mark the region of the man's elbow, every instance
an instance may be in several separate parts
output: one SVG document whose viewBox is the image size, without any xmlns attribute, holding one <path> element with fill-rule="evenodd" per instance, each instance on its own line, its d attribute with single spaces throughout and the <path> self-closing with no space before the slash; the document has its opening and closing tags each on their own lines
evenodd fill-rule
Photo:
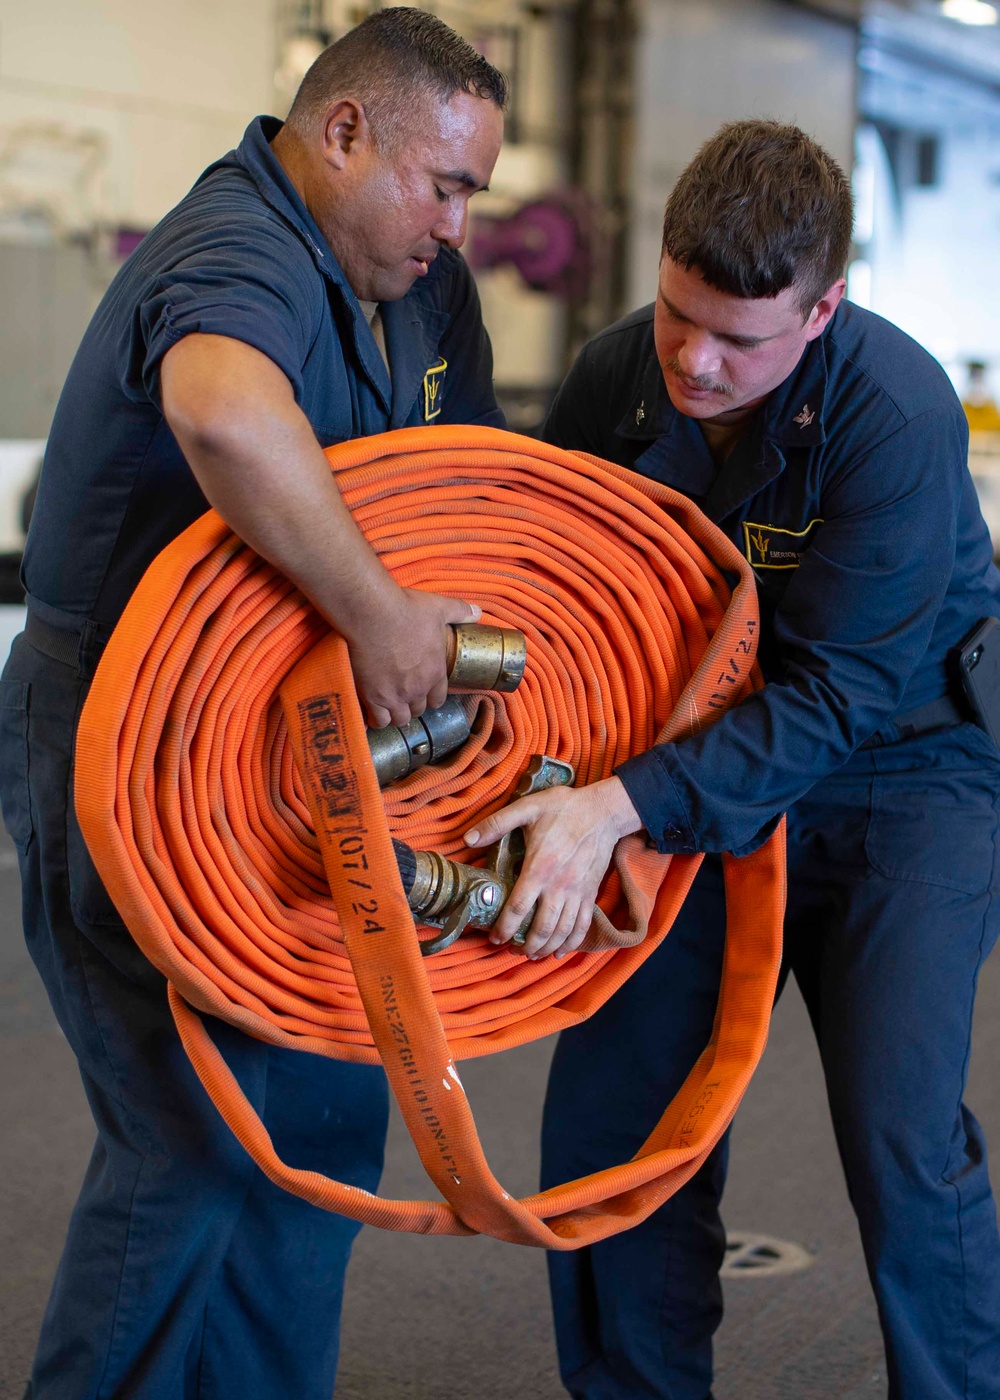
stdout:
<svg viewBox="0 0 1000 1400">
<path fill-rule="evenodd" d="M 247 427 L 239 412 L 220 402 L 213 403 L 200 396 L 194 398 L 170 393 L 163 389 L 163 408 L 165 419 L 189 463 L 195 468 L 199 463 L 224 460 L 240 453 L 241 445 L 245 446 Z"/>
</svg>

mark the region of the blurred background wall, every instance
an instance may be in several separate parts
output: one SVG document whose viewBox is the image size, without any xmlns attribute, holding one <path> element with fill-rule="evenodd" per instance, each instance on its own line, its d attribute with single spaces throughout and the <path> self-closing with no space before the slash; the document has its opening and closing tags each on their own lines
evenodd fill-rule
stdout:
<svg viewBox="0 0 1000 1400">
<path fill-rule="evenodd" d="M 746 117 L 768 117 L 795 122 L 811 134 L 848 169 L 853 165 L 857 36 L 856 20 L 838 18 L 773 0 L 649 0 L 641 9 L 641 27 L 636 48 L 635 121 L 630 238 L 628 242 L 628 300 L 635 307 L 652 300 L 660 251 L 663 210 L 670 189 L 696 149 L 725 121 Z"/>
<path fill-rule="evenodd" d="M 979 0 L 474 0 L 441 0 L 427 6 L 462 32 L 513 80 L 507 140 L 489 193 L 477 198 L 466 251 L 477 272 L 495 351 L 498 392 L 514 428 L 534 428 L 574 353 L 591 334 L 654 294 L 663 204 L 680 169 L 721 121 L 744 115 L 771 115 L 802 124 L 853 171 L 859 212 L 849 294 L 908 330 L 942 361 L 959 389 L 987 405 L 1000 387 L 1000 282 L 994 270 L 1000 248 L 1000 32 L 996 6 Z M 0 550 L 18 547 L 18 500 L 34 472 L 62 380 L 87 318 L 123 258 L 211 161 L 237 142 L 248 120 L 259 111 L 284 115 L 300 76 L 319 50 L 378 5 L 335 0 L 179 0 L 167 7 L 145 0 L 0 0 Z M 986 416 L 974 448 L 987 511 L 997 443 Z"/>
<path fill-rule="evenodd" d="M 0 8 L 0 307 L 0 437 L 44 437 L 67 366 L 89 315 L 137 231 L 148 229 L 190 186 L 199 171 L 238 140 L 249 116 L 274 103 L 274 0 L 175 0 L 168 8 L 143 0 L 49 0 L 42 4 L 4 0 Z"/>
</svg>

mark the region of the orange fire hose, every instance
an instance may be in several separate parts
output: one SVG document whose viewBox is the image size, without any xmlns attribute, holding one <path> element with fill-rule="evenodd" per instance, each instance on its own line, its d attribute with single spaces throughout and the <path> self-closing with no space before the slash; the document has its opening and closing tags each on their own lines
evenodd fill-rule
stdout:
<svg viewBox="0 0 1000 1400">
<path fill-rule="evenodd" d="M 345 645 L 297 590 L 208 512 L 152 563 L 106 647 L 77 734 L 76 783 L 78 817 L 96 866 L 134 938 L 164 976 L 179 1033 L 203 1084 L 236 1136 L 272 1180 L 319 1206 L 383 1228 L 431 1233 L 487 1233 L 512 1242 L 572 1250 L 640 1222 L 694 1174 L 729 1123 L 763 1050 L 779 964 L 785 888 L 783 828 L 752 856 L 725 859 L 728 939 L 713 1038 L 639 1153 L 623 1165 L 518 1201 L 502 1190 L 485 1161 L 454 1060 L 496 1052 L 577 1023 L 600 1007 L 666 936 L 702 857 L 658 855 L 639 836 L 620 841 L 586 948 L 562 960 L 529 961 L 518 952 L 469 935 L 435 958 L 422 959 L 391 846 L 391 834 L 421 848 L 469 858 L 460 834 L 507 802 L 531 754 L 542 751 L 575 764 L 579 783 L 602 779 L 625 757 L 700 729 L 754 686 L 757 605 L 753 575 L 736 548 L 681 495 L 612 465 L 492 429 L 430 426 L 345 443 L 326 452 L 354 518 L 399 583 L 479 602 L 486 621 L 527 633 L 529 666 L 517 693 L 480 696 L 472 740 L 439 767 L 422 769 L 385 794 L 377 786 Z M 264 1041 L 358 1062 L 382 1063 L 425 1167 L 445 1201 L 391 1201 L 283 1163 L 193 1008 L 222 1018 Z M 732 595 L 721 570 L 739 575 Z"/>
</svg>

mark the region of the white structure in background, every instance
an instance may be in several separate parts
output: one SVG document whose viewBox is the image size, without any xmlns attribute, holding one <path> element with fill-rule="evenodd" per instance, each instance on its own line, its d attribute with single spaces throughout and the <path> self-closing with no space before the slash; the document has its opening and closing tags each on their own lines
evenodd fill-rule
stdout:
<svg viewBox="0 0 1000 1400">
<path fill-rule="evenodd" d="M 0 552 L 11 552 L 23 549 L 24 533 L 21 521 L 22 502 L 33 484 L 40 466 L 45 445 L 44 440 L 0 440 Z"/>
<path fill-rule="evenodd" d="M 35 481 L 45 444 L 40 440 L 0 441 L 0 552 L 17 552 L 23 547 L 24 535 L 21 520 L 21 508 L 24 497 Z M 11 643 L 24 624 L 25 610 L 22 606 L 0 605 L 0 667 L 6 659 Z"/>
<path fill-rule="evenodd" d="M 86 324 L 116 267 L 116 231 L 149 229 L 189 188 L 204 168 L 237 142 L 250 116 L 274 107 L 274 0 L 175 0 L 165 25 L 163 7 L 148 0 L 103 0 L 100 5 L 54 0 L 42 7 L 0 0 L 0 304 L 4 311 L 4 333 L 0 338 L 0 440 L 46 435 L 61 385 Z"/>
<path fill-rule="evenodd" d="M 883 0 L 872 0 L 863 26 L 859 58 L 859 123 L 856 145 L 855 191 L 858 199 L 855 238 L 859 256 L 849 288 L 853 296 L 861 288 L 867 305 L 911 334 L 943 364 L 960 395 L 968 389 L 970 360 L 986 364 L 988 393 L 1000 398 L 1000 151 L 1000 40 L 995 7 L 978 6 L 994 19 L 971 29 L 975 12 L 966 5 L 964 23 L 950 23 L 929 9 L 911 10 Z M 970 465 L 996 552 L 1000 553 L 1000 433 L 973 433 L 970 446 Z M 960 18 L 961 6 L 952 6 L 953 18 Z"/>
<path fill-rule="evenodd" d="M 101 6 L 54 0 L 39 9 L 15 0 L 0 0 L 0 244 L 74 241 L 57 272 L 26 255 L 6 254 L 11 289 L 0 281 L 0 299 L 21 324 L 44 326 L 8 365 L 0 344 L 0 381 L 10 385 L 6 400 L 0 388 L 0 438 L 45 430 L 78 335 L 114 268 L 96 250 L 95 228 L 148 229 L 182 196 L 205 167 L 238 142 L 248 120 L 258 112 L 284 113 L 299 80 L 326 37 L 337 37 L 378 4 L 347 0 L 174 0 L 165 25 L 163 7 L 152 0 L 102 0 Z M 500 214 L 565 183 L 568 0 L 531 8 L 516 0 L 445 0 L 428 6 L 504 67 L 516 56 L 517 140 L 506 147 L 489 195 L 478 200 Z M 564 308 L 556 298 L 526 289 L 511 269 L 482 276 L 484 315 L 494 341 L 497 383 L 551 387 L 561 378 Z M 42 367 L 23 367 L 35 349 Z"/>
<path fill-rule="evenodd" d="M 108 138 L 100 131 L 67 127 L 54 122 L 29 122 L 0 130 L 0 241 L 47 240 L 90 234 L 98 223 L 100 203 L 99 180 L 108 158 Z"/>
<path fill-rule="evenodd" d="M 566 187 L 568 176 L 570 66 L 567 60 L 571 39 L 571 7 L 561 0 L 542 6 L 527 6 L 516 0 L 478 0 L 477 4 L 454 0 L 437 0 L 426 6 L 461 33 L 511 79 L 512 88 L 506 138 L 487 193 L 477 196 L 471 207 L 471 219 L 482 213 L 506 218 L 524 203 Z M 555 296 L 526 287 L 512 266 L 476 273 L 484 319 L 493 344 L 495 381 L 499 389 L 545 392 L 556 387 L 563 377 L 565 305 Z"/>
<path fill-rule="evenodd" d="M 861 256 L 871 267 L 871 308 L 908 332 L 941 361 L 961 394 L 966 387 L 968 361 L 979 360 L 990 366 L 993 396 L 1000 397 L 1000 169 L 1000 29 L 968 28 L 922 12 L 911 12 L 877 0 L 863 26 L 860 61 L 857 189 L 862 193 L 856 237 Z"/>
<path fill-rule="evenodd" d="M 71 142 L 79 138 L 106 142 L 108 161 L 95 216 L 106 223 L 141 229 L 149 227 L 186 192 L 201 170 L 238 140 L 250 115 L 273 109 L 275 57 L 274 0 L 173 0 L 166 24 L 164 7 L 153 0 L 102 0 L 101 5 L 81 4 L 79 0 L 50 0 L 43 6 L 26 5 L 19 0 L 0 0 L 0 132 L 48 123 L 65 133 Z"/>
<path fill-rule="evenodd" d="M 699 146 L 725 121 L 748 117 L 767 117 L 796 123 L 810 133 L 850 170 L 853 150 L 856 33 L 852 25 L 775 0 L 647 0 L 641 11 L 635 128 L 633 231 L 629 273 L 630 305 L 637 308 L 653 299 L 661 247 L 663 207 L 676 180 Z"/>
</svg>

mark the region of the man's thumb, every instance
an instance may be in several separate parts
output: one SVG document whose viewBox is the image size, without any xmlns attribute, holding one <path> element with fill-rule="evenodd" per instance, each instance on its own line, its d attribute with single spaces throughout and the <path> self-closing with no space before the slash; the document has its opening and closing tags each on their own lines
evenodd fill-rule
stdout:
<svg viewBox="0 0 1000 1400">
<path fill-rule="evenodd" d="M 490 830 L 490 819 L 486 818 L 478 828 L 473 828 L 464 834 L 463 840 L 467 846 L 475 847 L 492 839 L 492 834 Z"/>
<path fill-rule="evenodd" d="M 463 839 L 468 846 L 481 846 L 497 841 L 506 834 L 520 827 L 528 825 L 533 818 L 534 812 L 527 799 L 522 799 L 484 818 L 473 828 L 464 834 Z"/>
<path fill-rule="evenodd" d="M 499 840 L 508 828 L 502 819 L 503 813 L 496 813 L 481 819 L 478 825 L 464 834 L 463 839 L 466 845 L 473 846 L 486 845 Z"/>
</svg>

